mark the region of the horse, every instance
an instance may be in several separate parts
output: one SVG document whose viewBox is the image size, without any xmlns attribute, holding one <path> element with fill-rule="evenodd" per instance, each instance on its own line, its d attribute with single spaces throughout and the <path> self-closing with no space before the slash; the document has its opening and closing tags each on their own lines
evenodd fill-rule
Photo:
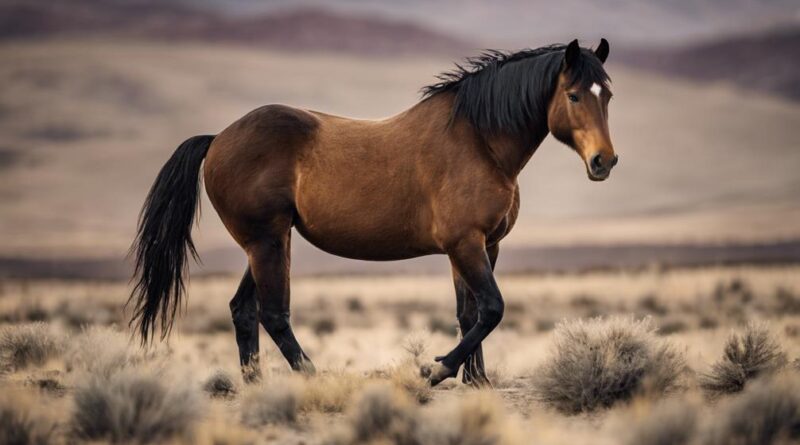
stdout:
<svg viewBox="0 0 800 445">
<path fill-rule="evenodd" d="M 513 229 L 521 203 L 517 177 L 548 133 L 578 153 L 591 181 L 604 181 L 617 162 L 607 125 L 610 79 L 603 66 L 610 49 L 604 38 L 595 50 L 580 47 L 577 40 L 513 53 L 489 50 L 437 76 L 438 82 L 423 88 L 421 100 L 406 111 L 382 120 L 358 120 L 276 104 L 258 107 L 216 135 L 194 136 L 181 144 L 159 172 L 142 208 L 131 253 L 135 254 L 134 286 L 128 301 L 133 307 L 130 324 L 145 345 L 151 343 L 159 330 L 162 341 L 168 337 L 186 292 L 184 280 L 190 255 L 198 260 L 191 233 L 199 196 L 201 166 L 207 195 L 229 233 L 247 255 L 248 266 L 230 305 L 244 381 L 260 380 L 258 326 L 262 325 L 294 371 L 314 373 L 315 367 L 294 336 L 290 319 L 290 243 L 292 228 L 312 244 L 325 252 L 348 258 L 377 261 L 406 259 L 433 254 L 446 254 L 451 264 L 461 338 L 456 347 L 420 371 L 432 386 L 457 375 L 463 364 L 462 382 L 473 385 L 488 385 L 481 343 L 502 320 L 505 305 L 493 273 L 502 240 Z"/>
</svg>

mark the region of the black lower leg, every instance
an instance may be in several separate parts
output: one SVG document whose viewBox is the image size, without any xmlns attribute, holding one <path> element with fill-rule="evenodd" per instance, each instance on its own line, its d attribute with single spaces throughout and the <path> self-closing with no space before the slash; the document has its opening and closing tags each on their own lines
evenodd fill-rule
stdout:
<svg viewBox="0 0 800 445">
<path fill-rule="evenodd" d="M 457 306 L 459 326 L 462 337 L 473 328 L 478 319 L 477 305 L 474 297 L 470 292 L 466 285 L 458 276 L 455 280 L 455 285 L 457 297 Z M 475 385 L 481 385 L 488 384 L 488 379 L 486 375 L 482 350 L 482 345 L 479 344 L 473 352 L 469 354 L 464 362 L 462 377 L 462 382 L 466 384 Z"/>
<path fill-rule="evenodd" d="M 290 299 L 289 271 L 290 267 L 290 234 L 288 230 L 271 238 L 263 239 L 252 248 L 249 253 L 251 266 L 259 295 L 260 321 L 293 370 L 309 372 L 315 371 L 313 365 L 298 343 L 292 330 L 289 317 Z"/>
<path fill-rule="evenodd" d="M 502 318 L 504 310 L 503 300 L 494 278 L 491 262 L 483 242 L 483 235 L 476 235 L 463 241 L 453 248 L 449 255 L 454 268 L 474 296 L 477 303 L 478 319 L 470 330 L 464 334 L 458 345 L 445 356 L 441 358 L 439 367 L 429 373 L 429 378 L 432 385 L 437 384 L 445 378 L 451 377 L 466 360 L 468 356 L 472 354 L 491 331 L 498 325 Z"/>
<path fill-rule="evenodd" d="M 266 330 L 290 365 L 294 371 L 314 372 L 313 365 L 308 357 L 303 351 L 295 337 L 290 322 L 290 315 L 288 311 L 283 312 L 270 312 L 262 313 L 262 321 Z"/>
<path fill-rule="evenodd" d="M 248 267 L 234 297 L 230 302 L 230 306 L 235 332 L 236 339 L 239 351 L 240 364 L 242 368 L 243 377 L 246 382 L 250 382 L 260 379 L 260 371 L 258 354 L 259 350 L 259 340 L 258 325 L 259 327 L 257 293 L 255 283 Z"/>
</svg>

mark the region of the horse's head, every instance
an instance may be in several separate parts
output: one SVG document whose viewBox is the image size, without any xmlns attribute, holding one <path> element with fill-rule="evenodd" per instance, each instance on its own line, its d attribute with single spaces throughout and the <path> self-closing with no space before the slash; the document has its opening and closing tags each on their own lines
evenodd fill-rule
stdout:
<svg viewBox="0 0 800 445">
<path fill-rule="evenodd" d="M 602 66 L 609 53 L 609 43 L 604 38 L 595 51 L 580 48 L 577 40 L 573 40 L 565 49 L 564 60 L 555 90 L 548 107 L 548 126 L 555 138 L 573 148 L 583 158 L 590 180 L 601 181 L 608 177 L 612 168 L 617 164 L 618 157 L 614 152 L 613 145 L 610 139 L 608 124 L 608 104 L 612 95 L 608 87 L 608 77 Z"/>
</svg>

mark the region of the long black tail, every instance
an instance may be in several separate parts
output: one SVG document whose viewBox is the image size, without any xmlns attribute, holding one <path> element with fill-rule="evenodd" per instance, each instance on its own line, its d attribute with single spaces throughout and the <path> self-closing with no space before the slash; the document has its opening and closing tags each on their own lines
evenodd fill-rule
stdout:
<svg viewBox="0 0 800 445">
<path fill-rule="evenodd" d="M 148 194 L 140 214 L 136 237 L 130 252 L 135 255 L 134 288 L 128 301 L 134 303 L 134 311 L 130 324 L 136 326 L 144 345 L 155 335 L 157 318 L 160 318 L 161 338 L 165 338 L 171 330 L 178 309 L 185 291 L 184 274 L 189 266 L 187 260 L 189 255 L 198 260 L 197 253 L 191 237 L 192 226 L 198 204 L 199 188 L 199 171 L 214 136 L 206 135 L 191 137 L 181 144 L 162 168 Z"/>
</svg>

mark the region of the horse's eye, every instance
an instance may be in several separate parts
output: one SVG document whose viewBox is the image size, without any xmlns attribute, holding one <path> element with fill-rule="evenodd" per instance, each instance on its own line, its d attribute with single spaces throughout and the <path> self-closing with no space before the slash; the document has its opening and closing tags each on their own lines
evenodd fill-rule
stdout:
<svg viewBox="0 0 800 445">
<path fill-rule="evenodd" d="M 568 93 L 568 99 L 572 102 L 578 102 L 579 100 L 578 96 L 574 94 L 570 93 L 569 95 Z"/>
</svg>

